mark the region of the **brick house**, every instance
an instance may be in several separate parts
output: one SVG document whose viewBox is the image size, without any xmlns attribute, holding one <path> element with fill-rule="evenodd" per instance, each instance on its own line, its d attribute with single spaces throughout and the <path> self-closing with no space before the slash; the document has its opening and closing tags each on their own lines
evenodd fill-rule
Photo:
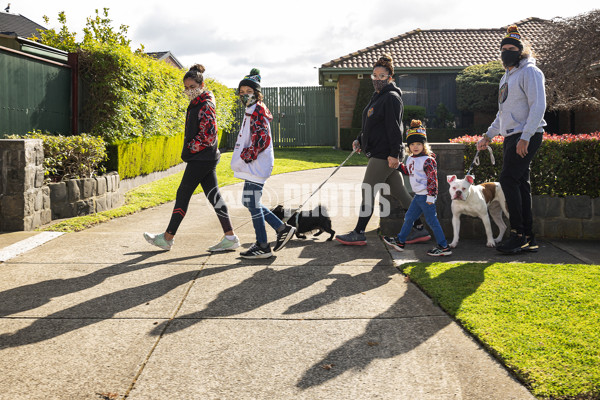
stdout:
<svg viewBox="0 0 600 400">
<path fill-rule="evenodd" d="M 382 53 L 390 53 L 394 58 L 396 83 L 403 92 L 404 105 L 416 105 L 425 107 L 427 117 L 432 118 L 438 105 L 442 103 L 455 115 L 457 128 L 472 128 L 490 123 L 495 115 L 485 115 L 459 111 L 456 106 L 456 85 L 455 80 L 458 73 L 468 66 L 482 64 L 499 59 L 499 43 L 505 34 L 506 27 L 483 29 L 438 29 L 426 30 L 416 29 L 330 61 L 319 67 L 319 84 L 325 86 L 332 86 L 336 88 L 336 113 L 339 129 L 347 129 L 352 127 L 352 120 L 358 91 L 362 80 L 369 80 L 373 65 Z M 574 113 L 562 112 L 560 113 L 547 113 L 548 131 L 555 133 L 573 132 L 582 133 L 598 130 L 598 118 L 594 113 L 578 112 Z M 531 45 L 535 53 L 536 44 L 541 42 L 548 21 L 533 17 L 515 23 L 524 37 Z"/>
</svg>

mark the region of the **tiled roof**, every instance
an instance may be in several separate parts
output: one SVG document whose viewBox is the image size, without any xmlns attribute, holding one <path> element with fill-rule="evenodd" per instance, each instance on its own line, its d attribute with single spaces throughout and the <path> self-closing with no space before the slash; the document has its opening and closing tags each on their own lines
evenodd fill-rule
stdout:
<svg viewBox="0 0 600 400">
<path fill-rule="evenodd" d="M 463 68 L 467 66 L 486 63 L 499 58 L 499 45 L 506 32 L 506 27 L 491 29 L 456 29 L 414 30 L 323 64 L 321 68 L 358 69 L 371 69 L 382 53 L 390 53 L 394 60 L 394 68 Z M 529 42 L 535 50 L 536 46 L 543 36 L 545 25 L 551 21 L 531 17 L 516 23 L 523 38 Z"/>
<path fill-rule="evenodd" d="M 0 12 L 0 33 L 9 34 L 13 33 L 20 37 L 27 38 L 33 36 L 38 36 L 37 28 L 38 29 L 46 30 L 46 28 L 36 23 L 21 15 L 3 12 Z"/>
</svg>

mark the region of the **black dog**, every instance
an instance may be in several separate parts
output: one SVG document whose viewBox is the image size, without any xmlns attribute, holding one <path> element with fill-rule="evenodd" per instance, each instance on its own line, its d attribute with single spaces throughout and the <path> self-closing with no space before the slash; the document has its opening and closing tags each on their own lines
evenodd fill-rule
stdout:
<svg viewBox="0 0 600 400">
<path fill-rule="evenodd" d="M 288 224 L 297 228 L 295 235 L 299 238 L 306 239 L 304 233 L 315 230 L 320 230 L 313 236 L 317 236 L 325 231 L 331 235 L 326 241 L 331 241 L 336 233 L 332 229 L 332 225 L 331 220 L 327 214 L 327 210 L 324 206 L 320 205 L 313 210 L 306 212 L 300 211 L 297 221 L 297 227 L 296 224 L 296 212 L 287 221 Z M 285 210 L 282 205 L 279 205 L 271 210 L 279 219 L 283 220 L 290 215 L 292 210 Z"/>
</svg>

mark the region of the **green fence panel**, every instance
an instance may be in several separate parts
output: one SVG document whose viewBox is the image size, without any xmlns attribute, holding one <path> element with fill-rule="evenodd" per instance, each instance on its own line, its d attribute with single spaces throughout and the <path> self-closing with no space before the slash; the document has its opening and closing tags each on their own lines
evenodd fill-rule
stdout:
<svg viewBox="0 0 600 400">
<path fill-rule="evenodd" d="M 273 143 L 275 147 L 322 146 L 337 146 L 337 120 L 335 116 L 335 89 L 330 87 L 317 87 L 268 87 L 262 88 L 265 103 L 273 115 L 273 120 L 271 124 Z M 233 148 L 245 110 L 241 106 L 236 112 L 236 122 L 227 139 L 227 148 Z"/>
<path fill-rule="evenodd" d="M 34 129 L 67 135 L 71 134 L 71 71 L 69 67 L 51 63 L 6 51 L 0 49 L 0 137 L 10 134 L 25 134 Z"/>
</svg>

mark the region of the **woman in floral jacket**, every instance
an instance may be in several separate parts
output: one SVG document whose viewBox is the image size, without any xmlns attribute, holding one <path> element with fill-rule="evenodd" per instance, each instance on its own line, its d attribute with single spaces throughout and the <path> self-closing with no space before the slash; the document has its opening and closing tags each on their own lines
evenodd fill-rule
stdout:
<svg viewBox="0 0 600 400">
<path fill-rule="evenodd" d="M 156 234 L 144 233 L 145 239 L 150 243 L 165 250 L 170 250 L 174 242 L 174 237 L 186 213 L 191 197 L 198 185 L 202 186 L 204 193 L 216 212 L 225 236 L 218 244 L 207 249 L 212 252 L 232 250 L 240 246 L 239 238 L 234 234 L 227 207 L 220 194 L 216 173 L 216 167 L 220 158 L 218 147 L 217 127 L 214 95 L 205 88 L 203 73 L 205 69 L 202 65 L 196 64 L 185 74 L 183 81 L 186 94 L 190 100 L 186 114 L 184 146 L 182 152 L 182 160 L 187 163 L 181 183 L 177 191 L 176 200 L 169 224 L 164 233 Z"/>
</svg>

